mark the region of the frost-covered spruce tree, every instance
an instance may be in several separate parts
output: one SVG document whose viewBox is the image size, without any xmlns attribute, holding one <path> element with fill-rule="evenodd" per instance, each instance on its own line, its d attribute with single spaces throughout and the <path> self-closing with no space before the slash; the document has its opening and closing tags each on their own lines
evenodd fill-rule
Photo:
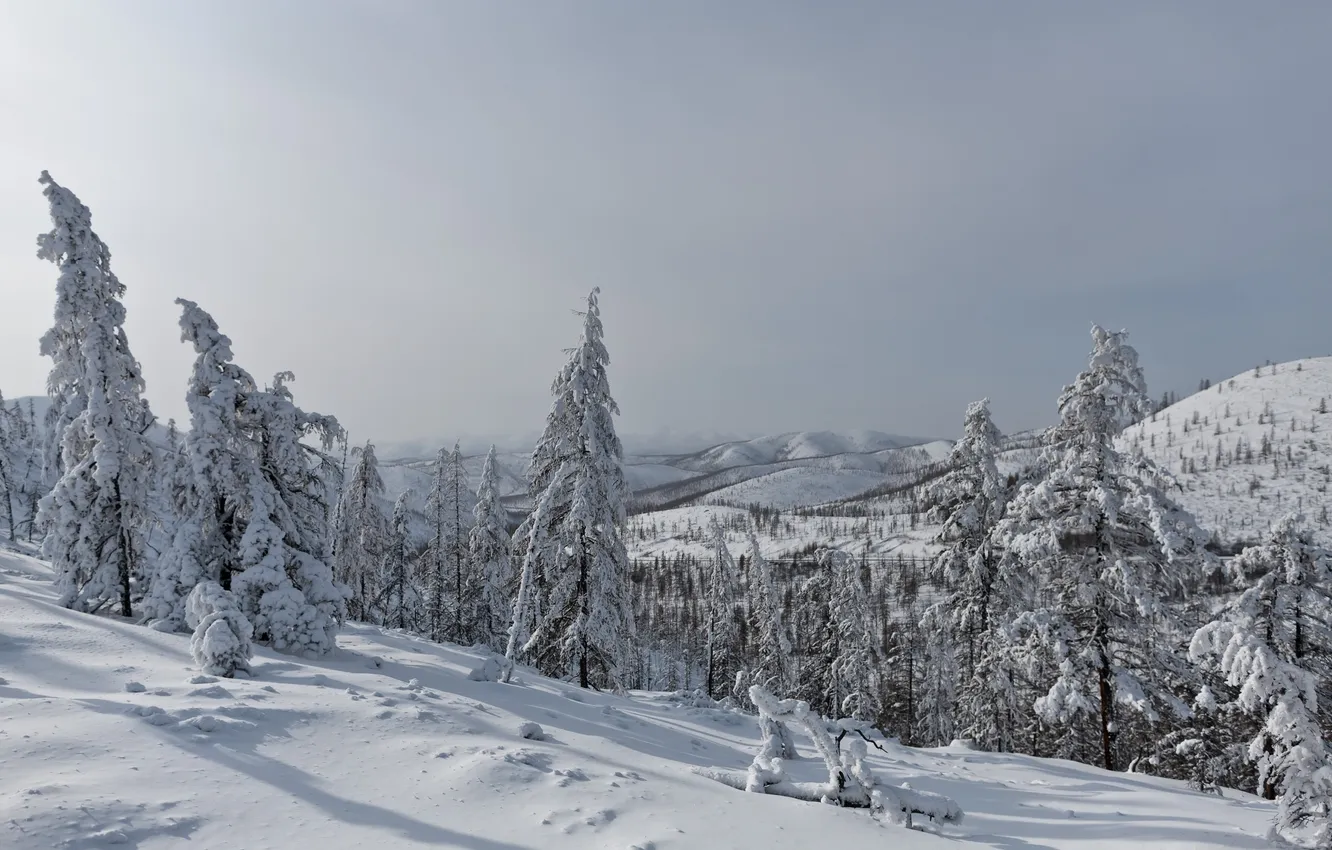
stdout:
<svg viewBox="0 0 1332 850">
<path fill-rule="evenodd" d="M 983 649 L 979 645 L 990 628 L 989 617 L 999 564 L 990 533 L 1002 516 L 1007 502 L 1007 494 L 996 464 L 1000 435 L 990 416 L 988 398 L 970 404 L 965 414 L 963 436 L 953 445 L 949 459 L 949 471 L 928 488 L 927 499 L 934 504 L 930 517 L 942 525 L 936 540 L 945 546 L 932 567 L 946 585 L 957 589 L 949 596 L 949 609 L 962 641 L 963 674 L 970 676 Z"/>
<path fill-rule="evenodd" d="M 1332 847 L 1332 761 L 1319 720 L 1316 665 L 1326 653 L 1325 632 L 1332 605 L 1332 555 L 1315 544 L 1296 516 L 1287 516 L 1276 524 L 1264 544 L 1246 549 L 1235 562 L 1245 590 L 1222 611 L 1217 619 L 1198 630 L 1190 644 L 1190 656 L 1199 662 L 1214 661 L 1230 686 L 1238 688 L 1237 705 L 1263 724 L 1248 746 L 1248 758 L 1257 764 L 1260 794 L 1278 799 L 1277 833 L 1288 838 L 1298 831 L 1309 830 L 1317 847 Z"/>
<path fill-rule="evenodd" d="M 956 692 L 958 672 L 954 646 L 954 630 L 949 611 L 944 602 L 927 608 L 921 620 L 922 647 L 917 728 L 915 740 L 926 746 L 943 746 L 953 741 L 956 721 Z"/>
<path fill-rule="evenodd" d="M 331 569 L 320 557 L 328 534 L 329 494 L 334 463 L 325 451 L 343 432 L 334 418 L 298 409 L 287 386 L 290 374 L 278 374 L 269 388 L 259 389 L 248 372 L 233 363 L 230 342 L 209 314 L 192 302 L 180 298 L 182 340 L 192 344 L 197 355 L 186 398 L 191 414 L 191 429 L 185 440 L 193 475 L 192 507 L 154 573 L 147 612 L 159 628 L 181 628 L 187 626 L 187 599 L 199 584 L 211 581 L 235 595 L 238 608 L 253 628 L 253 638 L 283 651 L 321 653 L 332 648 L 337 630 L 346 613 L 347 589 L 335 581 Z M 317 437 L 325 452 L 308 443 Z"/>
<path fill-rule="evenodd" d="M 1126 335 L 1093 327 L 1094 346 L 1089 365 L 1063 393 L 1059 402 L 1060 422 L 1052 431 L 1043 459 L 1044 479 L 1021 488 L 996 530 L 996 538 L 1031 576 L 1036 592 L 1012 626 L 1045 652 L 1055 677 L 1034 707 L 1038 715 L 1064 735 L 1063 756 L 1090 758 L 1094 746 L 1107 770 L 1119 765 L 1117 739 L 1127 719 L 1118 715 L 1124 708 L 1154 723 L 1166 706 L 1181 717 L 1189 710 L 1175 695 L 1188 671 L 1172 651 L 1179 629 L 1164 601 L 1183 595 L 1198 576 L 1206 538 L 1190 516 L 1165 494 L 1165 476 L 1144 458 L 1121 455 L 1114 439 L 1126 425 L 1151 410 L 1136 351 L 1126 343 Z M 1087 728 L 1098 730 L 1095 743 L 1084 737 Z"/>
<path fill-rule="evenodd" d="M 756 527 L 749 529 L 749 591 L 750 633 L 755 644 L 755 667 L 751 674 L 752 683 L 761 686 L 769 692 L 788 693 L 794 684 L 794 674 L 791 668 L 792 648 L 789 632 L 784 622 L 782 604 L 773 570 L 760 548 Z"/>
<path fill-rule="evenodd" d="M 383 558 L 381 600 L 377 606 L 385 611 L 385 623 L 399 629 L 405 629 L 417 623 L 421 602 L 420 594 L 412 581 L 409 565 L 412 546 L 409 522 L 409 498 L 412 491 L 408 490 L 401 493 L 394 504 Z"/>
<path fill-rule="evenodd" d="M 142 396 L 144 385 L 139 365 L 130 351 L 124 329 L 123 285 L 109 269 L 110 251 L 91 229 L 91 213 L 76 197 L 43 172 L 40 179 L 50 206 L 53 230 L 38 237 L 38 256 L 55 264 L 59 270 L 54 326 L 42 338 L 42 352 L 54 361 L 48 384 L 57 412 L 53 430 L 60 442 L 60 477 L 40 505 L 41 521 L 48 531 L 42 548 L 56 571 L 61 604 L 87 613 L 116 608 L 122 616 L 131 616 L 142 564 L 142 536 L 149 523 L 147 502 L 150 489 L 153 451 L 143 434 L 153 419 Z"/>
<path fill-rule="evenodd" d="M 1011 670 L 996 639 L 993 622 L 1011 608 L 1016 590 L 1011 560 L 1004 557 L 992 534 L 1006 507 L 1009 495 L 1005 481 L 996 468 L 1001 434 L 991 419 L 988 398 L 970 404 L 965 412 L 963 433 L 950 452 L 949 471 L 928 488 L 927 499 L 933 503 L 931 518 L 942 525 L 937 540 L 944 548 L 931 566 L 932 576 L 951 591 L 940 601 L 923 634 L 927 678 L 933 676 L 934 685 L 941 685 L 934 663 L 955 658 L 958 675 L 955 685 L 957 730 L 986 747 L 1003 751 L 1013 748 L 1014 691 Z M 939 727 L 926 737 L 938 737 Z"/>
<path fill-rule="evenodd" d="M 625 518 L 626 487 L 622 469 L 623 451 L 612 420 L 619 410 L 611 395 L 607 373 L 608 358 L 598 304 L 598 288 L 589 296 L 581 340 L 555 384 L 556 405 L 533 461 L 535 475 L 546 479 L 545 462 L 548 449 L 551 457 L 565 457 L 549 477 L 550 497 L 540 521 L 557 523 L 551 529 L 530 532 L 527 557 L 533 558 L 546 589 L 541 617 L 524 648 L 548 674 L 576 676 L 580 686 L 623 687 L 635 634 L 629 587 L 629 560 L 618 528 Z M 530 551 L 538 542 L 543 549 Z"/>
<path fill-rule="evenodd" d="M 868 597 L 861 580 L 859 563 L 847 553 L 834 549 L 822 549 L 817 556 L 820 567 L 827 572 L 829 584 L 827 624 L 819 653 L 827 663 L 826 690 L 821 696 L 832 712 L 862 720 L 875 720 L 880 712 L 884 662 L 873 627 Z"/>
<path fill-rule="evenodd" d="M 231 340 L 221 332 L 212 317 L 193 302 L 179 298 L 181 340 L 192 345 L 196 356 L 185 394 L 192 426 L 181 442 L 187 469 L 179 470 L 179 461 L 165 465 L 168 472 L 179 476 L 172 484 L 169 500 L 178 516 L 170 545 L 157 562 L 144 605 L 144 616 L 157 630 L 176 631 L 187 627 L 187 597 L 203 581 L 215 581 L 224 589 L 230 589 L 232 575 L 240 568 L 239 546 L 248 513 L 248 480 L 254 473 L 252 439 L 244 430 L 240 415 L 244 400 L 258 389 L 250 374 L 232 362 Z"/>
<path fill-rule="evenodd" d="M 251 481 L 251 514 L 241 542 L 241 573 L 233 578 L 232 588 L 255 629 L 255 639 L 272 644 L 277 650 L 320 655 L 334 648 L 336 634 L 346 615 L 347 588 L 339 583 L 322 557 L 329 532 L 330 498 L 338 463 L 327 453 L 344 432 L 334 417 L 305 411 L 296 406 L 287 382 L 294 376 L 288 372 L 276 373 L 270 386 L 249 396 L 243 408 L 247 428 L 253 436 L 258 474 Z"/>
<path fill-rule="evenodd" d="M 527 647 L 541 619 L 540 597 L 542 572 L 550 557 L 564 558 L 562 547 L 552 547 L 551 542 L 553 536 L 559 533 L 559 527 L 550 521 L 559 497 L 563 492 L 564 480 L 568 470 L 567 465 L 561 465 L 538 500 L 528 520 L 519 528 L 518 533 L 525 533 L 518 589 L 514 601 L 512 618 L 506 637 L 505 660 L 505 682 L 509 679 L 514 662 L 527 653 Z"/>
<path fill-rule="evenodd" d="M 499 496 L 499 476 L 495 446 L 491 445 L 485 460 L 473 513 L 474 522 L 469 539 L 469 561 L 480 583 L 476 609 L 475 639 L 497 651 L 504 651 L 506 630 L 511 620 L 514 577 L 510 552 L 512 543 L 507 529 L 508 518 Z"/>
<path fill-rule="evenodd" d="M 738 570 L 726 541 L 725 529 L 714 515 L 709 527 L 713 557 L 705 562 L 706 571 L 702 585 L 705 617 L 706 639 L 705 657 L 706 661 L 705 687 L 707 694 L 715 699 L 718 687 L 730 690 L 743 661 L 736 612 L 739 599 Z"/>
<path fill-rule="evenodd" d="M 475 595 L 468 569 L 468 531 L 466 523 L 467 478 L 459 446 L 456 442 L 453 452 L 440 448 L 434 467 L 431 488 L 427 495 L 426 513 L 433 528 L 429 555 L 428 612 L 432 640 L 448 639 L 459 644 L 471 644 L 472 604 Z"/>
<path fill-rule="evenodd" d="M 348 604 L 348 614 L 351 618 L 369 622 L 382 620 L 382 612 L 374 605 L 381 592 L 379 570 L 389 544 L 389 523 L 379 505 L 385 490 L 373 444 L 368 441 L 364 446 L 354 450 L 355 463 L 343 487 L 335 515 L 337 519 L 333 537 L 333 568 L 336 579 L 351 590 L 352 596 Z"/>
</svg>

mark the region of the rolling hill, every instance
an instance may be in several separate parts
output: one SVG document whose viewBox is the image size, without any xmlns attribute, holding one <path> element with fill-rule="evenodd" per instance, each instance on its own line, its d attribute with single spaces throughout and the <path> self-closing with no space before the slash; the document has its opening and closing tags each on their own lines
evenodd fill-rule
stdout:
<svg viewBox="0 0 1332 850">
<path fill-rule="evenodd" d="M 1225 543 L 1259 539 L 1272 522 L 1286 513 L 1300 512 L 1323 544 L 1332 544 L 1328 490 L 1332 475 L 1332 412 L 1332 363 L 1332 356 L 1264 366 L 1242 373 L 1186 398 L 1125 431 L 1121 444 L 1139 449 L 1174 475 L 1179 485 L 1176 498 Z"/>
</svg>

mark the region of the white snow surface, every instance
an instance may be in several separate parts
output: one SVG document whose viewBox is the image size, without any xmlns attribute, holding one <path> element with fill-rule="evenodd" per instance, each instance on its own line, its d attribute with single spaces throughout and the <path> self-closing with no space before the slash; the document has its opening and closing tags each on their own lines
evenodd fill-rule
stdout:
<svg viewBox="0 0 1332 850">
<path fill-rule="evenodd" d="M 819 469 L 799 467 L 778 471 L 711 492 L 706 499 L 742 505 L 757 504 L 784 510 L 802 506 L 815 505 L 856 496 L 883 484 L 887 477 L 878 471 L 851 469 Z"/>
<path fill-rule="evenodd" d="M 1332 545 L 1332 526 L 1318 522 L 1320 513 L 1329 506 L 1329 483 L 1332 479 L 1332 414 L 1317 413 L 1323 398 L 1332 412 L 1332 356 L 1261 366 L 1257 378 L 1251 369 L 1177 402 L 1148 420 L 1128 428 L 1120 438 L 1123 445 L 1135 445 L 1175 476 L 1183 491 L 1173 492 L 1180 504 L 1193 513 L 1201 525 L 1227 542 L 1261 539 L 1272 522 L 1291 512 L 1303 512 L 1307 525 L 1321 545 Z M 1231 463 L 1228 456 L 1239 440 L 1252 446 L 1253 463 Z M 1272 441 L 1274 458 L 1259 457 L 1264 434 Z M 1215 462 L 1218 442 L 1227 457 L 1219 469 Z M 1258 422 L 1265 410 L 1271 410 L 1272 421 Z"/>
<path fill-rule="evenodd" d="M 866 812 L 738 791 L 692 772 L 697 767 L 745 771 L 760 740 L 754 718 L 666 694 L 634 693 L 624 697 L 584 691 L 521 670 L 518 685 L 469 679 L 481 655 L 374 627 L 350 624 L 330 657 L 310 661 L 258 649 L 251 678 L 217 679 L 201 675 L 189 656 L 189 637 L 59 608 L 46 564 L 20 554 L 0 551 L 0 846 L 9 850 L 113 847 L 263 850 L 435 847 L 486 850 L 593 848 L 672 850 L 890 846 L 904 850 L 955 848 L 1247 848 L 1261 848 L 1273 807 L 1247 794 L 1227 791 L 1225 799 L 1188 791 L 1180 782 L 1107 772 L 1073 763 L 977 752 L 964 748 L 871 750 L 873 770 L 887 781 L 954 797 L 966 812 L 963 822 L 910 831 L 877 823 Z M 805 738 L 796 738 L 803 758 L 787 766 L 795 779 L 820 781 L 822 766 Z M 543 740 L 522 738 L 527 723 L 541 724 Z"/>
</svg>

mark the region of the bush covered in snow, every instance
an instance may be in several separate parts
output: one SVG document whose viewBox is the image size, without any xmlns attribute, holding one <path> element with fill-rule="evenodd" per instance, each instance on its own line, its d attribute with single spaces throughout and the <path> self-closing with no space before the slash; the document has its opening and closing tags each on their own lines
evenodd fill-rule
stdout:
<svg viewBox="0 0 1332 850">
<path fill-rule="evenodd" d="M 196 585 L 187 598 L 186 623 L 194 629 L 190 647 L 194 659 L 208 674 L 231 677 L 238 671 L 248 671 L 252 653 L 251 642 L 253 627 L 240 609 L 235 595 L 215 582 L 208 581 Z"/>
</svg>

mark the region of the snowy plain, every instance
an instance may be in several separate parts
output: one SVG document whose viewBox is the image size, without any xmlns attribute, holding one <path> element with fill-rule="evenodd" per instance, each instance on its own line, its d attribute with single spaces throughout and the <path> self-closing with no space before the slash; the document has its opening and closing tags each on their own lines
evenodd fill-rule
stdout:
<svg viewBox="0 0 1332 850">
<path fill-rule="evenodd" d="M 252 679 L 214 680 L 200 676 L 190 657 L 188 636 L 163 634 L 116 619 L 74 613 L 56 605 L 48 567 L 28 555 L 0 550 L 0 847 L 10 850 L 49 848 L 234 848 L 248 850 L 441 847 L 468 850 L 603 848 L 653 850 L 840 847 L 1051 849 L 1263 847 L 1273 807 L 1248 794 L 1227 790 L 1223 798 L 1190 791 L 1180 782 L 1051 760 L 976 752 L 962 746 L 923 750 L 887 744 L 887 753 L 872 752 L 873 769 L 888 781 L 956 798 L 966 813 L 963 822 L 909 831 L 874 821 L 866 812 L 734 790 L 692 772 L 697 766 L 744 770 L 758 743 L 755 719 L 733 711 L 699 706 L 681 695 L 636 692 L 623 697 L 586 691 L 524 671 L 517 685 L 470 680 L 484 654 L 369 626 L 348 623 L 331 658 L 303 659 L 258 649 Z M 825 779 L 805 739 L 796 736 L 803 758 L 788 766 L 796 779 Z M 524 723 L 540 724 L 544 740 L 521 738 Z"/>
</svg>

